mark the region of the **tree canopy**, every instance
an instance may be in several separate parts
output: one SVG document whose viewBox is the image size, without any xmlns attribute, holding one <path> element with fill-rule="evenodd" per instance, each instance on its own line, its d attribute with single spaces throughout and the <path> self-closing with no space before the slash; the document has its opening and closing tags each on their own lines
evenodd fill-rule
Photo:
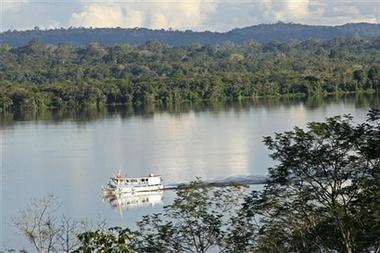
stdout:
<svg viewBox="0 0 380 253">
<path fill-rule="evenodd" d="M 373 110 L 369 113 L 367 122 L 355 126 L 351 115 L 328 118 L 325 122 L 309 122 L 307 131 L 296 127 L 293 131 L 278 134 L 274 137 L 267 137 L 264 141 L 272 152 L 271 156 L 278 164 L 269 170 L 270 180 L 262 193 L 250 198 L 249 205 L 255 210 L 254 214 L 262 216 L 263 224 L 258 247 L 264 251 L 279 252 L 379 252 L 380 248 L 379 220 L 380 202 L 378 198 L 380 191 L 380 137 L 379 110 Z"/>
<path fill-rule="evenodd" d="M 103 45 L 111 45 L 127 43 L 134 45 L 140 45 L 152 40 L 158 40 L 162 43 L 175 46 L 186 45 L 190 45 L 194 43 L 207 44 L 221 44 L 227 41 L 238 43 L 243 43 L 249 40 L 254 40 L 261 43 L 277 40 L 284 42 L 293 39 L 305 40 L 310 38 L 319 39 L 331 39 L 339 37 L 349 37 L 354 35 L 358 35 L 367 38 L 378 36 L 380 35 L 380 25 L 371 23 L 353 23 L 335 26 L 308 25 L 291 23 L 285 23 L 280 21 L 274 24 L 262 24 L 239 28 L 224 32 L 213 32 L 209 31 L 199 32 L 188 30 L 185 31 L 173 30 L 138 28 L 87 28 L 81 27 L 77 28 L 71 27 L 66 29 L 62 28 L 54 29 L 41 29 L 37 26 L 32 30 L 23 31 L 9 30 L 0 34 L 0 41 L 13 46 L 25 46 L 32 39 L 37 38 L 46 43 L 51 44 L 68 43 L 81 46 L 86 46 L 94 42 L 97 42 Z"/>
<path fill-rule="evenodd" d="M 30 41 L 26 46 L 15 48 L 4 45 L 0 46 L 0 107 L 2 111 L 26 109 L 99 107 L 108 104 L 130 104 L 134 105 L 151 104 L 171 104 L 184 102 L 238 100 L 245 98 L 255 98 L 263 96 L 296 95 L 321 95 L 332 93 L 372 91 L 379 89 L 380 77 L 380 42 L 378 38 L 366 39 L 355 36 L 347 39 L 290 41 L 282 43 L 274 41 L 262 44 L 251 42 L 240 44 L 226 43 L 222 45 L 213 45 L 169 46 L 155 41 L 151 41 L 139 46 L 124 45 L 104 46 L 95 43 L 84 47 L 73 46 L 68 44 L 46 45 L 37 40 Z"/>
</svg>

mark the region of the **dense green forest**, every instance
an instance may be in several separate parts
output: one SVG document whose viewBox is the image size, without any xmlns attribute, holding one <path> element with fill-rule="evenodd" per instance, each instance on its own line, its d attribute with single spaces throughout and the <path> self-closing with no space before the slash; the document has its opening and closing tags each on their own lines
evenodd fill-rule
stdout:
<svg viewBox="0 0 380 253">
<path fill-rule="evenodd" d="M 85 47 L 78 47 L 67 44 L 47 45 L 35 40 L 23 47 L 13 48 L 6 45 L 0 46 L 0 107 L 2 111 L 10 110 L 29 109 L 99 107 L 106 105 L 128 104 L 135 105 L 153 104 L 164 105 L 187 102 L 194 103 L 201 101 L 234 101 L 246 98 L 256 98 L 264 96 L 295 95 L 321 95 L 333 93 L 374 91 L 379 89 L 380 77 L 380 38 L 365 39 L 357 36 L 347 38 L 340 38 L 329 40 L 319 40 L 291 41 L 282 43 L 274 41 L 262 44 L 250 42 L 239 45 L 228 43 L 221 45 L 213 45 L 169 46 L 155 41 L 151 41 L 139 46 L 132 46 L 127 44 L 103 47 L 98 44 L 91 44 Z"/>
<path fill-rule="evenodd" d="M 31 40 L 36 38 L 47 44 L 51 44 L 68 43 L 80 46 L 86 46 L 91 43 L 96 42 L 102 45 L 111 45 L 128 43 L 134 45 L 140 45 L 152 40 L 157 40 L 162 43 L 174 46 L 186 45 L 190 45 L 194 43 L 207 44 L 220 44 L 229 41 L 240 44 L 252 40 L 262 43 L 266 43 L 275 40 L 285 42 L 293 39 L 304 40 L 312 38 L 317 39 L 331 39 L 339 37 L 349 37 L 355 35 L 368 38 L 373 37 L 380 36 L 380 24 L 362 23 L 352 23 L 334 26 L 310 25 L 291 23 L 278 22 L 273 24 L 261 24 L 240 28 L 236 28 L 232 30 L 224 32 L 217 32 L 205 31 L 199 32 L 188 30 L 184 31 L 168 29 L 170 30 L 158 29 L 154 30 L 145 28 L 76 28 L 72 27 L 65 29 L 66 28 L 42 30 L 37 27 L 32 30 L 22 31 L 10 30 L 0 34 L 0 43 L 8 44 L 17 47 L 24 46 Z"/>
</svg>

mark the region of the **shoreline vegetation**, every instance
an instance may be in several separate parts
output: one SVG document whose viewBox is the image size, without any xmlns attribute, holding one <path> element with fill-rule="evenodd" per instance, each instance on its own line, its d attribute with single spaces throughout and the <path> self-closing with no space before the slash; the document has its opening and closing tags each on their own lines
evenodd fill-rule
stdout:
<svg viewBox="0 0 380 253">
<path fill-rule="evenodd" d="M 254 42 L 249 42 L 239 45 L 228 42 L 221 45 L 213 45 L 169 46 L 153 40 L 138 46 L 127 45 L 102 46 L 96 43 L 83 47 L 66 44 L 46 45 L 37 40 L 31 40 L 26 46 L 13 48 L 7 45 L 0 45 L 0 108 L 1 112 L 18 111 L 40 111 L 44 110 L 96 108 L 119 105 L 138 106 L 150 105 L 165 106 L 184 103 L 225 102 L 234 102 L 244 100 L 277 97 L 297 97 L 326 96 L 330 94 L 367 93 L 378 93 L 380 88 L 380 38 L 363 38 L 353 36 L 349 38 L 337 38 L 329 40 L 320 40 L 312 39 L 301 41 L 278 42 L 274 41 L 261 44 Z"/>
<path fill-rule="evenodd" d="M 330 117 L 323 122 L 309 122 L 304 130 L 296 126 L 293 130 L 264 137 L 264 141 L 274 162 L 274 166 L 268 169 L 268 180 L 262 189 L 251 191 L 243 185 L 230 185 L 225 187 L 209 188 L 198 179 L 188 184 L 180 185 L 176 190 L 176 196 L 171 204 L 164 207 L 161 212 L 144 216 L 137 224 L 137 228 L 107 227 L 106 223 L 95 224 L 82 222 L 65 217 L 59 218 L 55 211 L 60 208 L 53 196 L 35 200 L 14 218 L 13 223 L 18 230 L 33 247 L 36 252 L 123 252 L 127 253 L 174 252 L 204 253 L 209 252 L 229 253 L 242 252 L 262 253 L 271 252 L 340 252 L 345 253 L 380 252 L 380 110 L 373 109 L 368 112 L 366 121 L 357 123 L 351 115 Z"/>
<path fill-rule="evenodd" d="M 288 107 L 302 105 L 309 109 L 316 108 L 323 105 L 327 105 L 337 103 L 354 103 L 365 108 L 380 108 L 380 93 L 349 93 L 347 94 L 334 94 L 323 96 L 312 96 L 308 97 L 302 96 L 287 96 L 265 97 L 254 99 L 242 99 L 239 101 L 209 101 L 193 103 L 185 103 L 166 105 L 160 105 L 150 104 L 137 106 L 131 105 L 115 105 L 92 108 L 70 108 L 52 109 L 7 111 L 0 114 L 0 118 L 1 126 L 11 125 L 16 121 L 47 120 L 58 123 L 64 120 L 71 120 L 79 124 L 85 124 L 99 119 L 118 116 L 124 119 L 131 117 L 137 117 L 148 118 L 152 117 L 157 113 L 168 113 L 178 115 L 191 112 L 198 113 L 208 111 L 213 113 L 217 113 L 230 110 L 243 112 L 252 108 L 261 108 L 274 109 L 283 106 Z"/>
</svg>

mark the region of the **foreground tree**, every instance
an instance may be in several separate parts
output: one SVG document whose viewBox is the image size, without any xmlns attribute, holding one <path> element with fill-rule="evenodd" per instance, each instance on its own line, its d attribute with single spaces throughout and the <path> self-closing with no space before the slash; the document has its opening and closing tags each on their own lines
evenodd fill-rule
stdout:
<svg viewBox="0 0 380 253">
<path fill-rule="evenodd" d="M 136 233 L 136 237 L 134 242 L 134 246 L 138 252 L 187 252 L 202 253 L 211 251 L 216 252 L 222 252 L 226 251 L 226 240 L 230 237 L 229 232 L 236 210 L 243 198 L 244 188 L 237 185 L 216 189 L 209 188 L 207 185 L 198 180 L 187 185 L 183 185 L 178 188 L 176 197 L 172 205 L 164 207 L 164 213 L 146 216 L 139 223 L 139 229 Z"/>
<path fill-rule="evenodd" d="M 99 229 L 94 232 L 90 231 L 79 234 L 80 246 L 73 252 L 80 253 L 105 252 L 114 253 L 132 253 L 136 251 L 131 250 L 129 246 L 132 233 L 127 229 L 123 229 L 119 227 L 113 227 L 115 228 L 103 229 Z"/>
<path fill-rule="evenodd" d="M 60 252 L 68 253 L 72 252 L 81 245 L 81 241 L 78 235 L 86 233 L 88 231 L 92 231 L 95 229 L 104 230 L 106 222 L 103 219 L 94 223 L 90 221 L 72 219 L 63 215 L 59 218 L 58 213 L 60 203 L 54 195 L 50 194 L 38 199 L 34 199 L 27 207 L 22 210 L 18 216 L 13 219 L 13 223 L 18 230 L 32 245 L 35 251 L 39 253 Z"/>
<path fill-rule="evenodd" d="M 14 219 L 14 223 L 16 227 L 21 233 L 35 248 L 36 252 L 40 253 L 47 252 L 47 253 L 56 251 L 56 247 L 58 243 L 58 235 L 60 230 L 55 213 L 59 206 L 59 204 L 56 199 L 53 195 L 48 195 L 48 196 L 35 200 L 21 212 L 19 216 Z"/>
<path fill-rule="evenodd" d="M 246 212 L 253 217 L 261 217 L 261 230 L 257 242 L 256 251 L 262 252 L 380 252 L 380 222 L 379 218 L 380 202 L 380 114 L 378 110 L 371 110 L 366 123 L 355 125 L 351 116 L 333 117 L 322 123 L 313 122 L 308 124 L 308 130 L 296 128 L 292 131 L 278 134 L 274 137 L 265 137 L 265 143 L 272 152 L 271 156 L 278 164 L 269 170 L 270 180 L 263 192 L 248 198 Z"/>
</svg>

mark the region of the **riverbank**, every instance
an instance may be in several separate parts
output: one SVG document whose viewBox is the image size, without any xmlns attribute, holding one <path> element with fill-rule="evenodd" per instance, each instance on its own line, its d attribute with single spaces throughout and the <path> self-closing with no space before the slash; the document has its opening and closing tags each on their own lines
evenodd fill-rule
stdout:
<svg viewBox="0 0 380 253">
<path fill-rule="evenodd" d="M 161 113 L 181 114 L 191 112 L 201 112 L 206 110 L 214 112 L 222 112 L 227 110 L 242 111 L 248 110 L 251 108 L 277 108 L 281 106 L 295 106 L 301 103 L 307 108 L 316 108 L 324 104 L 337 103 L 354 103 L 360 106 L 369 106 L 380 107 L 380 95 L 373 93 L 359 92 L 361 93 L 327 94 L 324 96 L 314 96 L 310 97 L 302 96 L 274 96 L 258 97 L 254 99 L 242 99 L 238 101 L 227 101 L 223 102 L 219 101 L 207 101 L 195 103 L 183 103 L 168 105 L 155 105 L 155 104 L 135 106 L 129 105 L 111 105 L 98 108 L 88 107 L 90 108 L 64 109 L 25 110 L 9 111 L 0 113 L 0 119 L 3 124 L 10 124 L 14 121 L 22 121 L 45 120 L 60 122 L 65 119 L 69 119 L 80 122 L 87 122 L 103 118 L 111 117 L 113 115 L 119 115 L 123 118 L 138 116 L 146 118 L 152 117 L 156 114 Z"/>
</svg>

